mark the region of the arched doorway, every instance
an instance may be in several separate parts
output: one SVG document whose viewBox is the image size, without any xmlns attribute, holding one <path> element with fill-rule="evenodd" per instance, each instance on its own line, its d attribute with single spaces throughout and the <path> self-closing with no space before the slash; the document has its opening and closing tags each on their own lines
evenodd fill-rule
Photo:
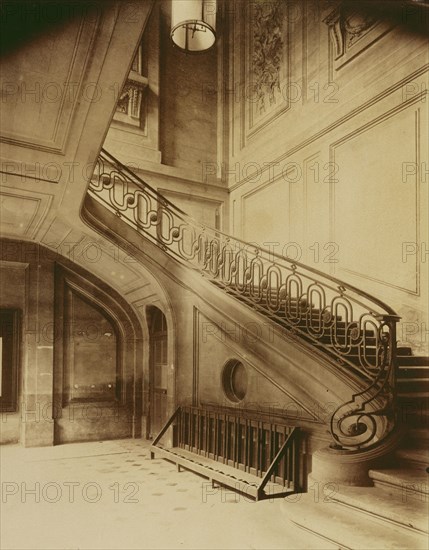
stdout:
<svg viewBox="0 0 429 550">
<path fill-rule="evenodd" d="M 54 385 L 54 443 L 59 444 L 77 441 L 88 441 L 139 437 L 141 433 L 141 385 L 141 349 L 142 339 L 141 330 L 137 320 L 126 302 L 109 287 L 89 274 L 82 274 L 58 264 L 55 271 Z"/>
<path fill-rule="evenodd" d="M 156 436 L 168 419 L 168 345 L 167 324 L 166 319 L 162 311 L 154 306 L 152 306 L 147 309 L 149 334 L 149 389 L 150 409 L 149 413 L 150 417 L 149 434 L 152 438 Z"/>
</svg>

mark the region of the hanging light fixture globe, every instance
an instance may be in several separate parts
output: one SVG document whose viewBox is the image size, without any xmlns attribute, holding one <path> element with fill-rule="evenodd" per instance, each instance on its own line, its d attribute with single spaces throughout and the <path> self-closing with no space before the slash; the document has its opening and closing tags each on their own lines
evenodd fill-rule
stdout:
<svg viewBox="0 0 429 550">
<path fill-rule="evenodd" d="M 216 0 L 172 0 L 172 8 L 171 31 L 170 36 L 175 46 L 185 52 L 192 53 L 206 51 L 214 45 L 216 38 Z"/>
</svg>

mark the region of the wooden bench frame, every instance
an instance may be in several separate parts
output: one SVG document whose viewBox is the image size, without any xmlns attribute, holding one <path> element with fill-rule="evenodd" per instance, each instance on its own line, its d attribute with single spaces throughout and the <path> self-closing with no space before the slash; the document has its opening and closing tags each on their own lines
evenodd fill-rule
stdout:
<svg viewBox="0 0 429 550">
<path fill-rule="evenodd" d="M 237 492 L 242 493 L 258 501 L 286 496 L 299 491 L 298 450 L 299 428 L 279 423 L 267 423 L 248 414 L 234 414 L 228 410 L 218 409 L 214 410 L 203 408 L 182 406 L 177 408 L 157 436 L 151 447 L 151 458 L 159 456 L 176 464 L 179 470 L 183 468 L 192 471 L 209 479 L 214 487 L 216 484 L 230 488 Z M 228 432 L 228 426 L 233 426 L 234 422 L 236 427 L 232 438 L 235 447 L 239 446 L 237 434 L 240 429 L 245 431 L 244 449 L 240 451 L 241 459 L 237 458 L 237 449 L 233 449 L 234 456 L 229 456 L 227 452 L 217 452 L 213 447 L 226 451 Z M 176 427 L 175 446 L 171 448 L 162 447 L 159 442 L 174 422 Z M 217 430 L 211 444 L 206 445 L 210 437 L 208 427 L 217 428 L 223 422 L 223 442 L 217 439 Z M 250 444 L 247 440 L 251 435 L 258 452 L 250 458 Z M 273 441 L 279 441 L 280 445 L 273 445 Z"/>
</svg>

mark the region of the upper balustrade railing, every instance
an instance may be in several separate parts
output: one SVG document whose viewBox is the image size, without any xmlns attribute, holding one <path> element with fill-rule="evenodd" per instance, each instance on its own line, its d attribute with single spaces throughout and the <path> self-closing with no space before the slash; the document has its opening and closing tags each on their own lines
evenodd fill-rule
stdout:
<svg viewBox="0 0 429 550">
<path fill-rule="evenodd" d="M 399 318 L 393 309 L 377 298 L 337 278 L 253 244 L 245 242 L 196 221 L 164 197 L 103 149 L 98 159 L 88 193 L 137 231 L 151 240 L 176 259 L 197 270 L 213 282 L 279 323 L 291 335 L 299 337 L 302 342 L 313 345 L 314 350 L 338 364 L 343 372 L 349 372 L 365 383 L 364 389 L 353 395 L 350 401 L 338 407 L 331 418 L 331 431 L 337 444 L 347 448 L 366 447 L 382 439 L 394 426 L 396 324 Z"/>
</svg>

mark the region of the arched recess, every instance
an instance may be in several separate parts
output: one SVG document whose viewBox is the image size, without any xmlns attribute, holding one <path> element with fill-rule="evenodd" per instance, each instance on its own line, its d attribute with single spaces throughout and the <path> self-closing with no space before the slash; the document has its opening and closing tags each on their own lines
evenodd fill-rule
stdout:
<svg viewBox="0 0 429 550">
<path fill-rule="evenodd" d="M 54 384 L 54 443 L 58 444 L 72 441 L 99 440 L 141 436 L 143 342 L 142 328 L 132 309 L 123 298 L 104 283 L 91 275 L 79 273 L 60 264 L 56 264 L 55 271 Z"/>
</svg>

